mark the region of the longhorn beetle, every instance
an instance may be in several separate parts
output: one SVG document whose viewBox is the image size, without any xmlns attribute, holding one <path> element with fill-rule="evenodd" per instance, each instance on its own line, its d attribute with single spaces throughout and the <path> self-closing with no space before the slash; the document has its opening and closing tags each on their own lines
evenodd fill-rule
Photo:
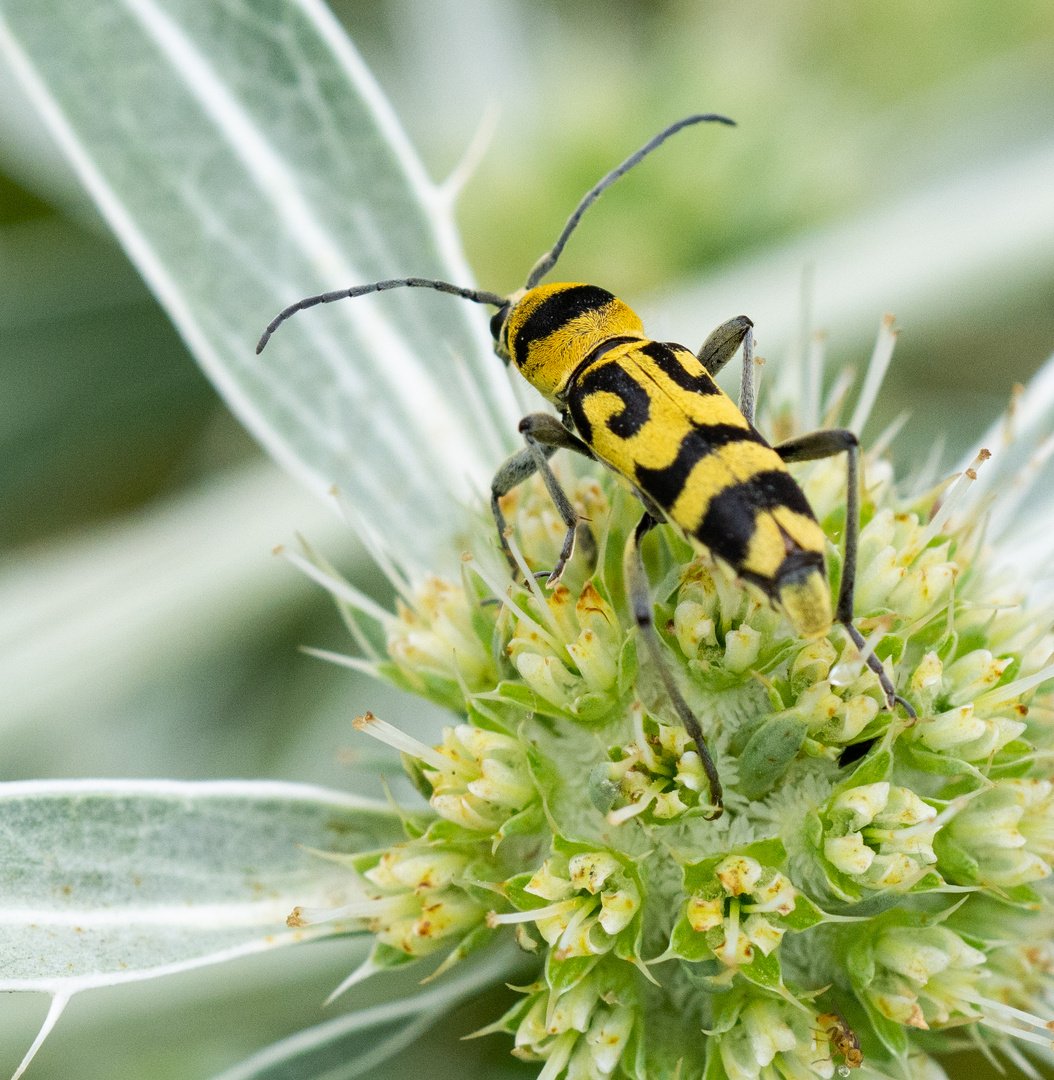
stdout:
<svg viewBox="0 0 1054 1080">
<path fill-rule="evenodd" d="M 491 505 L 501 545 L 515 571 L 499 499 L 538 471 L 567 529 L 562 549 L 546 585 L 556 586 L 573 551 L 578 517 L 548 463 L 558 449 L 568 449 L 605 465 L 630 484 L 645 510 L 624 551 L 623 569 L 634 620 L 676 712 L 698 750 L 709 784 L 713 818 L 723 811 L 722 787 L 700 724 L 683 697 L 666 662 L 654 619 L 649 583 L 640 552 L 641 540 L 657 523 L 669 523 L 696 547 L 706 550 L 760 590 L 803 637 L 820 638 L 838 621 L 879 679 L 889 710 L 899 703 L 915 717 L 852 622 L 859 516 L 859 444 L 851 430 L 820 430 L 771 447 L 754 426 L 752 321 L 744 316 L 733 317 L 711 333 L 696 354 L 682 345 L 649 340 L 637 315 L 613 294 L 595 286 L 577 283 L 538 284 L 553 267 L 582 216 L 601 193 L 669 137 L 687 126 L 709 121 L 734 126 L 732 119 L 701 113 L 671 124 L 599 181 L 580 201 L 553 247 L 533 265 L 524 287 L 508 297 L 435 280 L 409 277 L 376 282 L 306 298 L 286 308 L 269 324 L 256 349 L 259 354 L 277 327 L 296 312 L 316 305 L 401 287 L 425 287 L 498 308 L 490 323 L 497 356 L 515 368 L 559 410 L 559 418 L 544 412 L 528 414 L 518 425 L 527 447 L 508 458 L 493 479 Z M 824 561 L 825 537 L 803 493 L 786 468 L 786 463 L 822 459 L 845 451 L 847 457 L 847 508 L 843 573 L 833 617 Z M 742 345 L 742 388 L 738 408 L 713 380 Z"/>
</svg>

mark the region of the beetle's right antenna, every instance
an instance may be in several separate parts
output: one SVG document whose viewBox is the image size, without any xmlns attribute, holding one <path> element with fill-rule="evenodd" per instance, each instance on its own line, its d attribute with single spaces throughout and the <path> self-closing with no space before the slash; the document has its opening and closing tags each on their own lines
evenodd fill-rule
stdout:
<svg viewBox="0 0 1054 1080">
<path fill-rule="evenodd" d="M 317 295 L 303 299 L 289 306 L 279 313 L 266 328 L 256 347 L 256 353 L 260 354 L 277 328 L 290 317 L 301 310 L 322 304 L 402 287 L 420 287 L 451 294 L 482 304 L 486 304 L 502 308 L 507 302 L 505 298 L 491 292 L 460 287 L 440 280 L 415 278 L 404 278 L 387 280 Z"/>
<path fill-rule="evenodd" d="M 534 288 L 545 275 L 553 268 L 569 238 L 587 209 L 610 186 L 668 138 L 685 127 L 704 122 L 716 122 L 735 127 L 735 121 L 720 114 L 697 114 L 682 119 L 670 125 L 604 177 L 585 195 L 571 215 L 554 246 L 539 259 L 531 270 L 525 286 L 527 290 Z"/>
</svg>

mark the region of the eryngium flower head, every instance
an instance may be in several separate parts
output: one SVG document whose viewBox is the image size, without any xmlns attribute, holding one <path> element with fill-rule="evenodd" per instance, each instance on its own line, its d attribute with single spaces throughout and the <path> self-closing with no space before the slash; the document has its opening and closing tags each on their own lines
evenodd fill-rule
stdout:
<svg viewBox="0 0 1054 1080">
<path fill-rule="evenodd" d="M 965 499 L 974 472 L 905 496 L 880 457 L 865 457 L 855 623 L 900 695 L 919 716 L 888 708 L 878 678 L 839 624 L 818 640 L 803 640 L 761 594 L 669 529 L 659 528 L 642 545 L 663 652 L 687 703 L 700 719 L 725 789 L 725 813 L 713 821 L 703 765 L 643 650 L 626 601 L 620 555 L 642 509 L 608 474 L 556 457 L 554 463 L 582 518 L 576 554 L 559 586 L 548 591 L 535 575 L 552 567 L 563 531 L 541 482 L 529 481 L 504 500 L 518 574 L 512 576 L 483 517 L 457 579 L 402 582 L 399 614 L 382 619 L 390 659 L 347 661 L 453 707 L 460 720 L 429 747 L 374 719 L 358 726 L 399 749 L 412 781 L 430 805 L 431 821 L 408 814 L 408 844 L 355 863 L 366 897 L 331 916 L 376 930 L 378 947 L 360 975 L 443 948 L 441 971 L 498 938 L 515 941 L 532 967 L 522 1000 L 486 1031 L 509 1033 L 516 1056 L 541 1063 L 541 1077 L 809 1080 L 868 1064 L 885 1076 L 942 1075 L 928 1053 L 962 1047 L 961 1030 L 1020 1065 L 1022 1051 L 1050 1050 L 1054 965 L 1042 950 L 1054 921 L 1046 882 L 1054 864 L 1053 726 L 1050 611 L 1024 605 L 993 564 L 984 529 L 998 509 Z M 794 467 L 828 539 L 827 562 L 834 592 L 841 573 L 845 518 L 845 465 L 834 459 Z"/>
</svg>

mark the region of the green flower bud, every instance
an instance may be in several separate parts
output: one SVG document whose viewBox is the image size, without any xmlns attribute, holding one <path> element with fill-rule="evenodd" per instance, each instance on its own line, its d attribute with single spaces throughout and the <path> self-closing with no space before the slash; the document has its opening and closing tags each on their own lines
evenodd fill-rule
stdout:
<svg viewBox="0 0 1054 1080">
<path fill-rule="evenodd" d="M 860 569 L 858 573 L 855 600 L 855 607 L 858 613 L 867 613 L 888 608 L 890 596 L 904 578 L 906 571 L 899 561 L 897 550 L 892 546 L 887 546 L 871 554 L 864 548 L 863 541 L 867 532 L 875 522 L 874 518 L 862 532 L 860 549 L 858 555 Z M 874 547 L 874 541 L 868 547 Z"/>
<path fill-rule="evenodd" d="M 542 867 L 532 876 L 524 891 L 551 901 L 566 900 L 574 894 L 575 889 L 570 880 L 566 859 L 560 855 L 544 861 Z"/>
<path fill-rule="evenodd" d="M 578 692 L 584 690 L 579 680 L 566 669 L 561 661 L 554 656 L 546 656 L 533 651 L 527 651 L 524 639 L 515 639 L 509 650 L 515 646 L 518 650 L 514 655 L 514 664 L 526 684 L 541 698 L 551 704 L 570 711 Z M 538 643 L 529 639 L 532 649 Z"/>
<path fill-rule="evenodd" d="M 940 692 L 943 682 L 943 665 L 937 653 L 930 651 L 924 655 L 912 674 L 909 687 L 914 700 L 919 703 L 920 715 L 926 715 L 931 712 L 937 696 Z"/>
<path fill-rule="evenodd" d="M 724 664 L 728 670 L 735 673 L 741 673 L 752 667 L 757 661 L 762 641 L 762 635 L 752 627 L 744 623 L 736 630 L 726 635 Z"/>
<path fill-rule="evenodd" d="M 435 748 L 435 752 L 450 763 L 442 768 L 425 768 L 421 771 L 432 787 L 431 806 L 441 817 L 474 831 L 496 832 L 509 817 L 537 800 L 537 793 L 527 763 L 526 753 L 519 741 L 509 736 L 463 724 L 453 728 L 445 728 L 443 743 Z"/>
<path fill-rule="evenodd" d="M 618 1064 L 626 1047 L 636 1019 L 635 1010 L 624 1005 L 611 1009 L 603 1008 L 597 1009 L 585 1038 L 574 1058 L 568 1073 L 569 1080 L 573 1080 L 577 1077 L 592 1079 L 598 1072 L 602 1078 L 611 1075 Z M 587 1064 L 594 1071 L 586 1072 Z M 577 1061 L 579 1071 L 575 1072 Z"/>
<path fill-rule="evenodd" d="M 962 657 L 945 668 L 943 678 L 943 689 L 949 703 L 954 707 L 976 698 L 999 683 L 1002 675 L 1011 662 L 1010 658 L 996 658 L 988 649 L 978 649 Z"/>
<path fill-rule="evenodd" d="M 973 799 L 955 815 L 948 827 L 950 838 L 976 860 L 979 878 L 983 883 L 1000 888 L 1010 888 L 1049 876 L 1054 862 L 1054 788 L 1050 781 L 1035 779 L 1001 779 Z"/>
<path fill-rule="evenodd" d="M 715 646 L 717 642 L 714 624 L 703 605 L 692 600 L 682 599 L 677 605 L 674 614 L 674 634 L 684 653 L 690 659 L 698 658 L 701 646 Z"/>
<path fill-rule="evenodd" d="M 865 889 L 890 889 L 903 892 L 911 889 L 937 860 L 932 842 L 938 830 L 937 811 L 909 789 L 881 782 L 847 788 L 829 800 L 820 815 L 824 825 L 823 854 L 829 863 Z"/>
<path fill-rule="evenodd" d="M 976 715 L 974 702 L 967 702 L 935 716 L 922 719 L 912 734 L 915 739 L 929 749 L 968 761 L 979 761 L 987 758 L 1018 737 L 1027 727 L 1022 721 L 1000 716 L 982 717 Z"/>
<path fill-rule="evenodd" d="M 758 861 L 746 856 L 729 856 L 717 865 L 714 873 L 729 896 L 737 896 L 750 893 L 764 875 L 764 869 Z"/>
<path fill-rule="evenodd" d="M 377 930 L 378 940 L 414 955 L 422 955 L 438 947 L 447 939 L 455 935 L 462 936 L 481 922 L 484 912 L 480 904 L 460 890 L 443 890 L 421 898 L 420 910 L 409 926 L 403 921 L 387 928 Z"/>
<path fill-rule="evenodd" d="M 826 680 L 838 655 L 833 645 L 825 637 L 815 641 L 810 641 L 798 653 L 791 666 L 790 673 L 791 690 L 798 696 L 815 684 Z"/>
<path fill-rule="evenodd" d="M 599 891 L 612 875 L 621 870 L 621 863 L 610 852 L 593 852 L 574 855 L 569 861 L 568 869 L 571 886 L 575 890 L 584 890 L 594 895 Z"/>
<path fill-rule="evenodd" d="M 957 569 L 954 563 L 944 562 L 933 565 L 924 565 L 925 554 L 917 562 L 910 572 L 906 574 L 891 592 L 888 599 L 890 606 L 894 607 L 902 617 L 912 620 L 919 619 L 933 609 L 949 594 Z"/>
<path fill-rule="evenodd" d="M 386 851 L 375 866 L 363 873 L 365 878 L 382 888 L 393 889 L 408 888 L 416 892 L 439 888 L 450 883 L 462 875 L 469 861 L 465 855 L 440 849 L 419 850 L 411 846 L 405 845 Z"/>
<path fill-rule="evenodd" d="M 957 934 L 943 926 L 923 928 L 895 926 L 882 930 L 875 942 L 874 954 L 878 975 L 867 992 L 874 1004 L 882 1014 L 899 1023 L 921 1029 L 982 1018 L 983 1013 L 974 1002 L 977 996 L 976 983 L 984 975 L 985 954 L 969 945 Z"/>
</svg>

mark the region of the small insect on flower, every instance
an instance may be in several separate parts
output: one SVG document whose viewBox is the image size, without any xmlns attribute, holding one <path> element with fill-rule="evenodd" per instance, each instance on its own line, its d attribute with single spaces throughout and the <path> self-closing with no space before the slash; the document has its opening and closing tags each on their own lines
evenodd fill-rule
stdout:
<svg viewBox="0 0 1054 1080">
<path fill-rule="evenodd" d="M 501 545 L 516 573 L 499 499 L 532 475 L 539 472 L 566 528 L 564 543 L 546 585 L 556 586 L 573 551 L 579 518 L 548 463 L 558 449 L 568 449 L 605 465 L 630 485 L 645 508 L 625 547 L 623 567 L 633 618 L 674 708 L 697 749 L 708 781 L 712 818 L 723 812 L 722 786 L 699 721 L 685 701 L 668 666 L 655 624 L 649 582 L 640 551 L 643 536 L 658 523 L 669 524 L 696 547 L 730 566 L 742 581 L 759 590 L 804 637 L 821 638 L 838 621 L 879 679 L 889 710 L 899 702 L 913 719 L 913 709 L 897 695 L 888 674 L 852 623 L 859 517 L 857 436 L 848 430 L 820 430 L 772 447 L 754 427 L 752 320 L 734 316 L 713 331 L 696 353 L 681 345 L 649 340 L 636 313 L 603 288 L 579 283 L 542 284 L 586 210 L 604 190 L 677 131 L 702 122 L 735 123 L 723 115 L 693 115 L 670 125 L 598 182 L 580 201 L 553 247 L 532 267 L 524 287 L 508 297 L 435 280 L 411 277 L 381 281 L 306 298 L 286 308 L 269 324 L 256 349 L 260 352 L 278 326 L 296 312 L 316 305 L 402 287 L 429 288 L 498 308 L 490 323 L 497 356 L 515 367 L 558 411 L 559 417 L 543 412 L 529 414 L 518 425 L 527 446 L 503 463 L 493 481 L 491 503 Z M 807 500 L 785 466 L 828 457 L 847 454 L 848 491 L 843 572 L 833 613 L 824 560 L 825 537 Z M 713 380 L 742 345 L 743 385 L 738 408 Z"/>
<path fill-rule="evenodd" d="M 847 1068 L 857 1068 L 863 1063 L 863 1057 L 859 1040 L 842 1015 L 836 1012 L 820 1014 L 817 1019 L 820 1032 L 827 1038 L 834 1052 L 843 1055 Z"/>
</svg>

